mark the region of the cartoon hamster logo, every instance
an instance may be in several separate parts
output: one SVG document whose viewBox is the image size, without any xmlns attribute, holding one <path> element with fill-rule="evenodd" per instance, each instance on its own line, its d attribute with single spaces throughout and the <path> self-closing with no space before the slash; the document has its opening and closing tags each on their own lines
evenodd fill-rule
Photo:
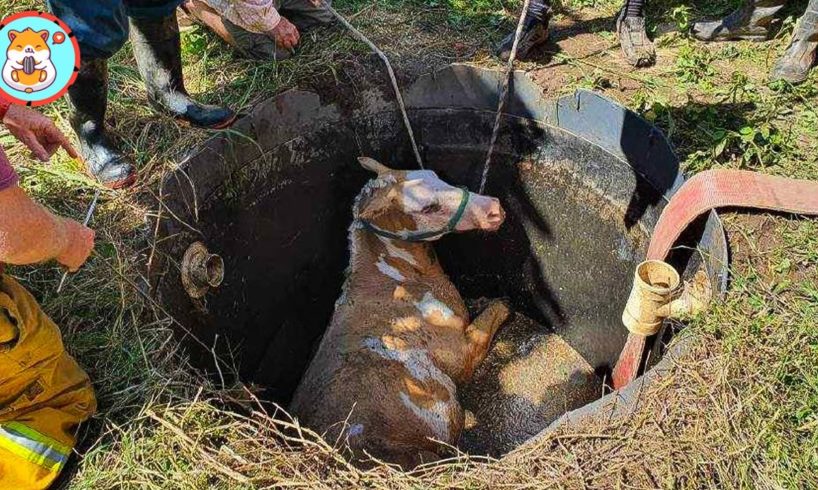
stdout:
<svg viewBox="0 0 818 490">
<path fill-rule="evenodd" d="M 0 62 L 2 66 L 0 73 L 0 96 L 21 104 L 37 106 L 53 101 L 63 95 L 76 78 L 79 67 L 79 49 L 78 44 L 71 31 L 62 21 L 50 14 L 32 11 L 16 13 L 0 22 Z"/>
<path fill-rule="evenodd" d="M 12 88 L 27 93 L 31 93 L 43 90 L 52 85 L 56 78 L 56 69 L 51 60 L 51 51 L 47 43 L 49 39 L 49 32 L 45 30 L 36 32 L 28 28 L 21 32 L 10 30 L 8 34 L 11 43 L 7 52 L 6 61 L 2 70 L 2 79 Z"/>
</svg>

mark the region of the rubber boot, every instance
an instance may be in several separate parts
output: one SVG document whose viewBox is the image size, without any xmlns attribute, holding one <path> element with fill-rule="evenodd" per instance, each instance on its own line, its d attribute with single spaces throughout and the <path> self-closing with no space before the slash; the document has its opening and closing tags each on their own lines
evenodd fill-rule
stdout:
<svg viewBox="0 0 818 490">
<path fill-rule="evenodd" d="M 218 129 L 228 127 L 237 117 L 232 110 L 217 106 L 201 104 L 193 100 L 184 88 L 181 59 L 180 36 L 175 11 L 170 16 L 156 19 L 150 18 L 130 18 L 131 38 L 134 53 L 140 73 L 146 85 L 149 100 L 151 104 L 192 125 L 205 128 Z"/>
<path fill-rule="evenodd" d="M 542 20 L 527 16 L 519 42 L 516 55 L 516 59 L 527 59 L 535 48 L 547 42 L 549 35 L 549 23 L 551 15 L 549 10 Z M 497 48 L 497 56 L 504 61 L 508 61 L 512 50 L 516 32 L 516 28 L 509 35 L 500 42 Z"/>
<path fill-rule="evenodd" d="M 816 63 L 818 56 L 818 0 L 811 0 L 805 13 L 801 18 L 793 34 L 791 42 L 784 55 L 780 58 L 772 69 L 771 76 L 772 80 L 785 80 L 791 83 L 796 84 L 806 81 L 810 70 Z"/>
<path fill-rule="evenodd" d="M 770 27 L 775 18 L 775 14 L 785 5 L 786 0 L 750 0 L 742 6 L 721 20 L 696 22 L 693 27 L 692 32 L 693 36 L 702 41 L 717 41 L 740 40 L 762 41 L 767 39 L 770 34 Z"/>
<path fill-rule="evenodd" d="M 135 168 L 127 158 L 123 156 L 108 134 L 105 124 L 105 117 L 107 105 L 108 85 L 107 61 L 103 59 L 91 59 L 82 61 L 78 75 L 74 83 L 68 90 L 69 99 L 72 106 L 70 122 L 79 139 L 80 149 L 88 171 L 104 185 L 110 188 L 117 189 L 130 186 L 135 182 L 137 177 Z"/>
<path fill-rule="evenodd" d="M 644 13 L 644 3 L 640 0 L 627 0 L 617 19 L 617 33 L 623 55 L 628 63 L 635 67 L 643 67 L 653 65 L 656 59 L 655 47 L 647 34 Z"/>
</svg>

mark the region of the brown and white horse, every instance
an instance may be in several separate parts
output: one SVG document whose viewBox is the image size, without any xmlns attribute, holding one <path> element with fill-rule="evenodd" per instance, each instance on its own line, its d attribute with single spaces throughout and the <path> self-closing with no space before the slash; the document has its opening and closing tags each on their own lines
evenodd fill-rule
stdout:
<svg viewBox="0 0 818 490">
<path fill-rule="evenodd" d="M 431 242 L 447 233 L 473 230 L 496 231 L 506 218 L 498 200 L 446 184 L 433 171 L 400 171 L 391 169 L 369 158 L 360 158 L 363 167 L 377 173 L 377 177 L 367 183 L 355 201 L 354 220 L 349 232 L 350 258 L 348 276 L 330 324 L 309 367 L 297 389 L 290 409 L 302 424 L 322 434 L 330 441 L 346 439 L 358 459 L 368 455 L 409 468 L 438 457 L 439 442 L 455 445 L 463 428 L 464 413 L 457 399 L 457 386 L 467 382 L 486 354 L 493 336 L 508 316 L 507 306 L 497 301 L 470 323 L 464 302 L 438 262 Z"/>
</svg>

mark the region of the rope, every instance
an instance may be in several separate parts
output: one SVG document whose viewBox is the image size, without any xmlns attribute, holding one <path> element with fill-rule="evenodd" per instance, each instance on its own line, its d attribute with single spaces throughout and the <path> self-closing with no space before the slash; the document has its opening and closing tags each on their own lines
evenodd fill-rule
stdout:
<svg viewBox="0 0 818 490">
<path fill-rule="evenodd" d="M 358 30 L 330 5 L 325 0 L 321 0 L 324 7 L 356 37 L 369 46 L 371 50 L 379 56 L 386 66 L 397 100 L 402 116 L 404 124 L 407 130 L 415 157 L 420 168 L 425 169 L 422 161 L 415 138 L 414 134 L 394 72 L 386 55 L 372 42 L 362 33 Z"/>
<path fill-rule="evenodd" d="M 511 52 L 509 58 L 503 86 L 499 100 L 495 121 L 483 170 L 479 190 L 479 194 L 483 193 L 491 163 L 494 147 L 498 137 L 500 124 L 503 111 L 508 94 L 510 80 L 513 74 L 513 67 L 517 52 L 519 41 L 521 36 L 529 6 L 531 0 L 524 0 L 522 11 L 516 30 Z"/>
</svg>

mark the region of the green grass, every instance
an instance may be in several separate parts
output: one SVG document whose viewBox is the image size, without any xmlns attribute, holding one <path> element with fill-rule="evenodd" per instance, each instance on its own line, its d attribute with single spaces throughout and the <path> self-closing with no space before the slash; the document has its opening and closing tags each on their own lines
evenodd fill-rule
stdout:
<svg viewBox="0 0 818 490">
<path fill-rule="evenodd" d="M 306 434 L 310 447 L 285 442 L 275 422 L 260 415 L 246 416 L 251 397 L 235 386 L 221 391 L 191 369 L 164 313 L 133 291 L 132 284 L 144 286 L 144 264 L 151 252 L 143 196 L 155 192 L 161 178 L 183 154 L 208 137 L 210 132 L 187 129 L 150 110 L 128 46 L 111 60 L 110 114 L 122 143 L 143 170 L 142 187 L 129 193 L 106 193 L 92 225 L 99 231 L 95 257 L 71 279 L 62 295 L 54 293 L 61 271 L 52 264 L 11 270 L 38 296 L 44 308 L 61 326 L 69 349 L 92 375 L 101 410 L 85 428 L 79 450 L 83 456 L 70 481 L 70 488 L 260 488 L 275 482 L 329 486 L 411 488 L 442 486 L 473 488 L 510 485 L 612 488 L 617 487 L 818 488 L 818 223 L 787 216 L 731 214 L 725 219 L 733 252 L 732 285 L 725 301 L 691 324 L 689 330 L 697 334 L 697 347 L 662 385 L 645 395 L 645 403 L 626 424 L 596 428 L 605 438 L 572 433 L 546 443 L 520 463 L 460 464 L 421 477 L 382 470 L 360 474 L 335 461 L 331 452 Z M 714 168 L 740 168 L 793 177 L 818 179 L 818 73 L 800 88 L 767 81 L 767 71 L 786 45 L 795 19 L 806 6 L 804 0 L 787 7 L 781 34 L 771 42 L 702 45 L 681 32 L 665 33 L 659 40 L 659 66 L 637 72 L 621 64 L 610 20 L 594 36 L 608 48 L 589 56 L 575 55 L 582 46 L 568 44 L 552 58 L 519 64 L 537 80 L 563 75 L 565 83 L 551 89 L 554 95 L 582 87 L 597 89 L 651 119 L 669 135 L 689 173 Z M 410 78 L 456 59 L 500 67 L 490 56 L 491 46 L 515 25 L 520 0 L 337 0 L 337 6 L 388 53 L 400 77 Z M 201 99 L 242 109 L 292 87 L 307 88 L 346 84 L 366 65 L 368 76 L 380 76 L 366 48 L 334 28 L 307 34 L 298 57 L 281 63 L 259 63 L 238 59 L 215 37 L 198 27 L 182 33 L 187 87 Z M 77 164 L 60 155 L 50 166 L 35 165 L 7 133 L 0 133 L 0 142 L 20 169 L 26 190 L 55 212 L 81 219 L 93 193 L 93 183 L 78 172 Z M 718 15 L 738 5 L 737 1 L 681 3 L 662 0 L 649 4 L 649 26 L 656 31 L 663 24 L 684 28 L 697 18 Z M 559 23 L 583 16 L 612 16 L 620 6 L 613 0 L 567 0 L 557 9 Z M 68 133 L 64 100 L 43 109 Z M 39 5 L 34 2 L 0 0 L 0 13 Z"/>
</svg>

